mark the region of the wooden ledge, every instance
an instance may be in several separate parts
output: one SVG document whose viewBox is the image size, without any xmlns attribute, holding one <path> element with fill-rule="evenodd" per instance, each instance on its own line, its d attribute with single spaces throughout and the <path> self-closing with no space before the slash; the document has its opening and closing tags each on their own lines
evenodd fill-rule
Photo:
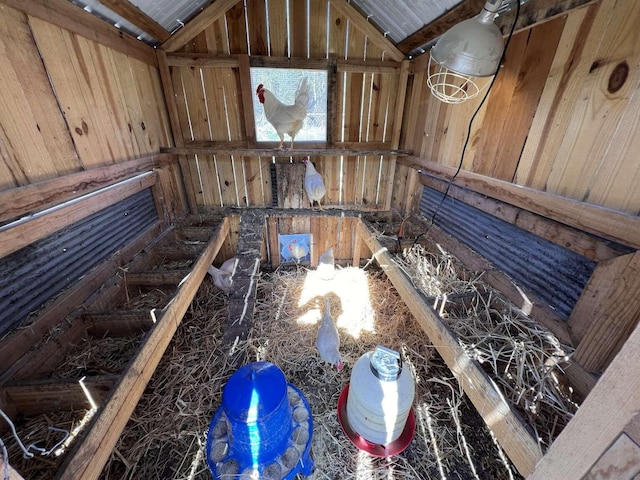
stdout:
<svg viewBox="0 0 640 480">
<path fill-rule="evenodd" d="M 316 148 L 294 147 L 294 149 L 262 148 L 230 147 L 219 145 L 206 146 L 201 144 L 197 146 L 193 146 L 162 148 L 161 152 L 183 155 L 229 155 L 252 156 L 279 157 L 324 156 L 389 156 L 404 157 L 412 155 L 412 151 L 387 149 L 345 148 Z"/>
</svg>

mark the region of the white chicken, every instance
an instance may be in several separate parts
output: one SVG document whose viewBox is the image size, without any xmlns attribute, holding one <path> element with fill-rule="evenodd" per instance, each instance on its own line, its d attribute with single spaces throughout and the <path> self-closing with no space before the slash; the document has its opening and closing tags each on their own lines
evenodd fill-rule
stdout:
<svg viewBox="0 0 640 480">
<path fill-rule="evenodd" d="M 338 330 L 331 315 L 330 299 L 325 296 L 325 308 L 321 324 L 318 330 L 315 345 L 319 353 L 322 360 L 331 364 L 336 367 L 339 372 L 343 369 L 342 359 L 339 351 L 340 345 L 340 339 Z"/>
<path fill-rule="evenodd" d="M 294 104 L 290 105 L 283 104 L 275 95 L 261 84 L 257 87 L 256 94 L 261 104 L 263 104 L 265 116 L 275 129 L 280 139 L 279 149 L 283 149 L 284 137 L 285 133 L 291 137 L 291 148 L 292 150 L 295 137 L 302 128 L 308 111 L 310 95 L 309 97 L 310 88 L 307 82 L 307 78 L 303 77 L 300 82 L 296 94 Z"/>
<path fill-rule="evenodd" d="M 316 170 L 313 164 L 307 156 L 303 160 L 306 166 L 304 182 L 304 188 L 310 202 L 312 209 L 315 200 L 318 204 L 321 211 L 323 209 L 320 201 L 326 193 L 326 189 L 321 175 Z"/>
<path fill-rule="evenodd" d="M 289 243 L 288 247 L 290 256 L 298 262 L 303 258 L 309 253 L 309 248 L 304 241 L 299 242 L 295 239 Z"/>
<path fill-rule="evenodd" d="M 208 267 L 208 272 L 212 277 L 213 283 L 227 294 L 229 294 L 232 283 L 232 276 L 236 266 L 236 258 L 230 258 L 223 263 L 219 269 L 212 265 Z"/>
<path fill-rule="evenodd" d="M 329 280 L 335 278 L 335 271 L 334 260 L 333 247 L 330 247 L 327 251 L 320 255 L 317 270 L 319 277 L 324 280 Z"/>
</svg>

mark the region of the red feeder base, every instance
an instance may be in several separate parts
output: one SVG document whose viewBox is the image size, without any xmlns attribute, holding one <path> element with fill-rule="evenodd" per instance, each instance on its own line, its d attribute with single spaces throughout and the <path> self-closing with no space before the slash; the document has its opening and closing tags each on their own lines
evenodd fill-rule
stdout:
<svg viewBox="0 0 640 480">
<path fill-rule="evenodd" d="M 347 417 L 347 402 L 349 387 L 348 383 L 343 389 L 339 397 L 337 410 L 339 422 L 345 434 L 349 439 L 357 448 L 366 452 L 373 457 L 384 458 L 399 454 L 405 450 L 412 441 L 415 431 L 415 417 L 412 409 L 410 410 L 404 430 L 396 440 L 386 445 L 376 444 L 368 441 L 350 427 Z"/>
</svg>

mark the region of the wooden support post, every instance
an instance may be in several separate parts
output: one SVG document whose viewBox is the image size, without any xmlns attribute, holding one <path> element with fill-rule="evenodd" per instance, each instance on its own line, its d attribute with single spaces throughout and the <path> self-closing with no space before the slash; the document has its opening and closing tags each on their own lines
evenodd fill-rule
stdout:
<svg viewBox="0 0 640 480">
<path fill-rule="evenodd" d="M 379 265 L 389 278 L 417 321 L 454 375 L 508 456 L 521 474 L 526 476 L 532 473 L 536 464 L 542 457 L 540 446 L 519 417 L 510 407 L 501 393 L 487 375 L 465 351 L 459 343 L 457 338 L 419 293 L 415 289 L 411 281 L 363 222 L 359 222 L 359 233 L 374 255 Z M 545 477 L 549 478 L 564 478 L 562 477 Z"/>
<path fill-rule="evenodd" d="M 196 262 L 189 277 L 182 283 L 173 299 L 163 312 L 160 318 L 145 340 L 144 344 L 129 364 L 129 366 L 104 407 L 100 409 L 81 443 L 77 444 L 62 466 L 59 477 L 62 480 L 85 480 L 98 478 L 144 390 L 197 291 L 216 255 L 229 232 L 229 221 L 226 217 Z"/>
<path fill-rule="evenodd" d="M 247 55 L 241 55 L 238 57 L 239 63 L 239 75 L 244 124 L 246 129 L 245 136 L 248 148 L 256 148 L 256 143 L 255 120 L 253 106 L 253 92 L 251 86 L 251 78 L 249 56 Z"/>
</svg>

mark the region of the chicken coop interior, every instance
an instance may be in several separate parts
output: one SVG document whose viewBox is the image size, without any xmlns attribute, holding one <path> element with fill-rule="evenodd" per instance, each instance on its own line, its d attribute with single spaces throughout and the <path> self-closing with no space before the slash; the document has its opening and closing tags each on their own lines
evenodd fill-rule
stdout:
<svg viewBox="0 0 640 480">
<path fill-rule="evenodd" d="M 640 173 L 640 2 L 629 0 L 397 0 L 0 0 L 0 479 L 422 479 L 637 480 L 640 475 Z M 375 403 L 364 379 L 395 390 L 358 424 L 356 398 Z M 366 431 L 377 414 L 386 435 L 377 441 Z M 273 403 L 279 416 L 257 416 Z"/>
</svg>

